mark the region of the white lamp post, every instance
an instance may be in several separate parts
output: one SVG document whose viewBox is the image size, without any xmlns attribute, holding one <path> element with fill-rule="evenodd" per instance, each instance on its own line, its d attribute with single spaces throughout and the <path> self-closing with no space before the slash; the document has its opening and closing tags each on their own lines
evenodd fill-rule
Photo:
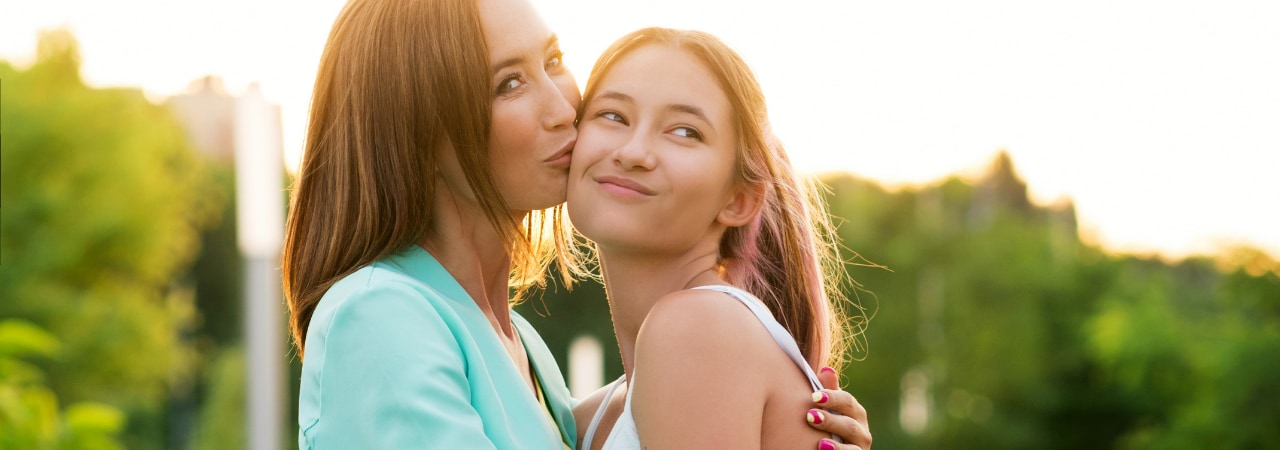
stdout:
<svg viewBox="0 0 1280 450">
<path fill-rule="evenodd" d="M 247 369 L 247 432 L 248 448 L 252 450 L 278 449 L 282 442 L 281 427 L 283 418 L 284 342 L 280 276 L 276 269 L 282 241 L 284 224 L 283 185 L 283 158 L 279 108 L 265 101 L 255 83 L 236 100 L 234 122 L 238 246 L 246 260 L 245 297 L 246 361 Z"/>
</svg>

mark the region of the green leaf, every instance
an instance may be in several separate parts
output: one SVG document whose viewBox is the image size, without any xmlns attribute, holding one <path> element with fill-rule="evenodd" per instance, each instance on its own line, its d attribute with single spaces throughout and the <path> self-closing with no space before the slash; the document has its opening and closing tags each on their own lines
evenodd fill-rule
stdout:
<svg viewBox="0 0 1280 450">
<path fill-rule="evenodd" d="M 125 416 L 119 409 L 105 404 L 90 402 L 81 402 L 68 407 L 65 412 L 65 425 L 68 430 L 76 434 L 114 434 L 122 430 L 125 422 Z"/>
<path fill-rule="evenodd" d="M 0 320 L 0 357 L 54 356 L 60 347 L 58 339 L 40 327 L 27 321 L 15 319 Z"/>
</svg>

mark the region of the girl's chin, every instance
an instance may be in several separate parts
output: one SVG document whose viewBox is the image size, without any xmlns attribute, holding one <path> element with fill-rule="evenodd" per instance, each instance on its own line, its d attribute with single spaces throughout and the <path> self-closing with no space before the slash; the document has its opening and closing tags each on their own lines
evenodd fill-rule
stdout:
<svg viewBox="0 0 1280 450">
<path fill-rule="evenodd" d="M 588 239 L 596 244 L 598 248 L 637 248 L 652 245 L 650 237 L 654 234 L 652 230 L 647 231 L 635 230 L 633 224 L 628 225 L 615 222 L 592 224 L 584 227 L 578 226 L 575 221 L 575 230 Z"/>
</svg>

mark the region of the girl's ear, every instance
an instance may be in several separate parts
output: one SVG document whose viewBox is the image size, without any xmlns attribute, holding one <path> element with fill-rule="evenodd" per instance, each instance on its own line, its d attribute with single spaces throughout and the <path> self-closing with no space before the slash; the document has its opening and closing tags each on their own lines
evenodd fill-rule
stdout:
<svg viewBox="0 0 1280 450">
<path fill-rule="evenodd" d="M 717 221 L 728 227 L 742 226 L 751 222 L 759 213 L 764 204 L 765 190 L 766 185 L 761 183 L 751 185 L 741 184 L 734 188 L 733 194 L 717 216 Z"/>
</svg>

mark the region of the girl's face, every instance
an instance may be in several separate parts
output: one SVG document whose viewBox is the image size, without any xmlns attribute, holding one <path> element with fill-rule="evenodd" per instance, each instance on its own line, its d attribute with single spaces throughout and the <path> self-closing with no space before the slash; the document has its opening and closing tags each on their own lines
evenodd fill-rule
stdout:
<svg viewBox="0 0 1280 450">
<path fill-rule="evenodd" d="M 569 165 L 577 134 L 573 124 L 581 98 L 575 79 L 564 64 L 556 37 L 527 0 L 480 0 L 479 9 L 492 70 L 490 84 L 493 93 L 492 122 L 489 141 L 491 162 L 497 187 L 511 208 L 520 211 L 545 209 L 564 202 Z"/>
<path fill-rule="evenodd" d="M 603 248 L 678 252 L 689 248 L 724 218 L 724 210 L 735 206 L 735 163 L 737 141 L 730 103 L 710 71 L 694 57 L 681 49 L 651 43 L 628 52 L 604 75 L 593 98 L 587 103 L 579 127 L 579 139 L 573 157 L 568 196 L 568 211 L 574 227 Z"/>
</svg>

